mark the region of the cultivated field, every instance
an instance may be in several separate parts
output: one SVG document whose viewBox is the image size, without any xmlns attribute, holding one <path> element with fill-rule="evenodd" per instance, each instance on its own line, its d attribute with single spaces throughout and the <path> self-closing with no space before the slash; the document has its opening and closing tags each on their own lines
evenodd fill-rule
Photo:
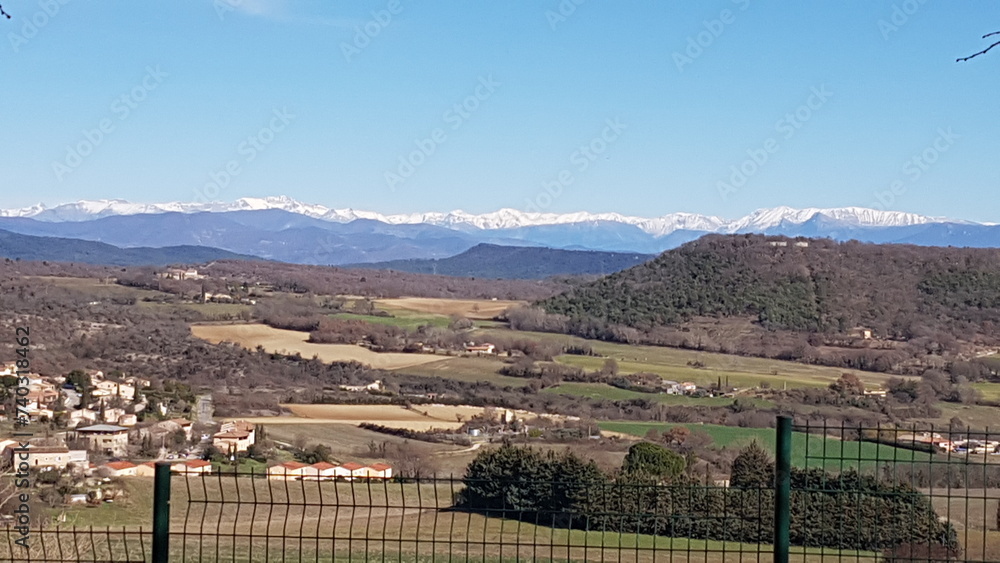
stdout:
<svg viewBox="0 0 1000 563">
<path fill-rule="evenodd" d="M 278 329 L 261 324 L 220 324 L 216 325 L 192 325 L 191 330 L 193 335 L 213 343 L 232 342 L 251 349 L 262 346 L 269 352 L 293 354 L 297 352 L 306 358 L 316 356 L 325 362 L 348 361 L 357 361 L 378 369 L 395 369 L 434 362 L 443 360 L 441 356 L 418 354 L 388 353 L 377 353 L 359 346 L 347 344 L 319 344 L 307 342 L 308 334 L 304 332 Z"/>
<path fill-rule="evenodd" d="M 291 411 L 296 416 L 288 417 L 262 417 L 247 419 L 252 422 L 266 425 L 293 424 L 346 424 L 357 425 L 364 422 L 396 428 L 406 428 L 414 430 L 425 430 L 433 428 L 450 429 L 462 426 L 455 415 L 459 415 L 466 419 L 483 412 L 482 407 L 418 405 L 410 410 L 398 405 L 352 405 L 330 404 L 283 404 L 282 407 Z"/>
<path fill-rule="evenodd" d="M 673 395 L 661 393 L 645 393 L 624 389 L 601 383 L 564 382 L 554 387 L 545 389 L 543 393 L 548 393 L 618 401 L 618 400 L 645 399 L 668 405 L 699 406 L 724 406 L 731 405 L 735 399 L 731 397 L 705 397 L 701 398 L 682 395 Z M 768 400 L 750 397 L 741 397 L 742 401 L 759 408 L 770 408 L 774 406 L 773 402 Z"/>
<path fill-rule="evenodd" d="M 735 387 L 755 387 L 764 382 L 774 388 L 825 387 L 845 373 L 853 373 L 871 387 L 877 387 L 893 376 L 870 372 L 805 364 L 793 362 L 654 346 L 631 345 L 590 340 L 568 335 L 500 329 L 478 329 L 471 334 L 478 341 L 488 341 L 492 338 L 509 337 L 528 338 L 567 345 L 588 346 L 603 357 L 567 355 L 557 356 L 556 361 L 590 370 L 599 370 L 607 358 L 615 358 L 620 373 L 627 374 L 641 372 L 654 373 L 675 381 L 690 381 L 703 385 L 716 383 L 719 378 Z M 696 361 L 704 367 L 692 367 Z"/>
<path fill-rule="evenodd" d="M 498 370 L 505 365 L 496 358 L 486 357 L 452 357 L 446 360 L 414 366 L 409 366 L 401 371 L 411 375 L 418 375 L 473 382 L 480 381 L 488 382 L 500 386 L 523 387 L 530 383 L 531 379 L 501 375 Z"/>
<path fill-rule="evenodd" d="M 378 307 L 387 311 L 402 310 L 443 315 L 459 315 L 471 319 L 489 320 L 510 307 L 527 304 L 522 301 L 461 299 L 423 298 L 407 297 L 405 298 L 383 299 L 375 301 Z"/>
</svg>

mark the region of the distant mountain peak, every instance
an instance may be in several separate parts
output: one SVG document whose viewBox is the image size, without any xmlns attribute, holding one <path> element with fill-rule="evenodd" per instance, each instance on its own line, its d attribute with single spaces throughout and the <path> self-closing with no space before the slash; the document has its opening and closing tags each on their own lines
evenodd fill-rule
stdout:
<svg viewBox="0 0 1000 563">
<path fill-rule="evenodd" d="M 725 233 L 761 232 L 784 225 L 801 225 L 817 218 L 826 218 L 836 224 L 851 227 L 896 227 L 956 221 L 897 211 L 887 211 L 858 207 L 796 209 L 786 206 L 759 209 L 741 218 L 728 220 L 715 216 L 678 212 L 648 218 L 611 213 L 574 212 L 568 213 L 528 212 L 510 208 L 502 208 L 492 212 L 475 214 L 459 210 L 388 215 L 350 208 L 336 209 L 317 204 L 304 203 L 287 196 L 277 196 L 240 198 L 232 202 L 212 202 L 208 203 L 174 202 L 145 204 L 129 202 L 121 199 L 85 200 L 50 207 L 40 204 L 20 209 L 0 210 L 0 217 L 25 217 L 47 222 L 77 222 L 111 216 L 177 212 L 184 213 L 268 210 L 277 209 L 331 222 L 346 223 L 360 219 L 374 220 L 393 225 L 426 224 L 461 230 L 502 230 L 553 225 L 615 223 L 633 226 L 654 237 L 662 237 L 677 231 L 691 231 Z"/>
</svg>

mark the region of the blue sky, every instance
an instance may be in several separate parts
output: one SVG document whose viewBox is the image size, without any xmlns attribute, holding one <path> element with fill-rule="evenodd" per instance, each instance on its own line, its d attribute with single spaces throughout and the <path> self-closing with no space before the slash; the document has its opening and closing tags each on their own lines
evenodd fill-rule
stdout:
<svg viewBox="0 0 1000 563">
<path fill-rule="evenodd" d="M 4 0 L 14 19 L 0 21 L 3 101 L 0 119 L 4 208 L 102 198 L 142 201 L 232 200 L 250 196 L 285 195 L 308 202 L 392 213 L 457 209 L 480 213 L 504 207 L 558 212 L 611 211 L 646 216 L 685 211 L 735 217 L 761 207 L 867 206 L 984 221 L 1000 221 L 996 197 L 1000 179 L 1000 50 L 963 64 L 954 60 L 989 45 L 982 35 L 1000 29 L 1000 5 L 994 2 L 895 1 L 783 2 L 718 0 L 702 2 L 558 0 L 532 2 L 187 0 L 166 3 L 53 0 L 47 15 L 36 0 Z"/>
</svg>

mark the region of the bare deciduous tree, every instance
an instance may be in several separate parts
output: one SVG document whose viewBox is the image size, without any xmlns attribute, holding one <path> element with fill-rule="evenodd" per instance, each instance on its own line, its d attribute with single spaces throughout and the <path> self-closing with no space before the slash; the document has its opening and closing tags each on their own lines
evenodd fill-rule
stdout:
<svg viewBox="0 0 1000 563">
<path fill-rule="evenodd" d="M 985 54 L 995 47 L 1000 46 L 1000 40 L 995 41 L 984 49 L 969 56 L 965 57 L 958 58 L 955 62 L 962 62 L 967 61 L 971 59 Z M 988 38 L 992 36 L 996 36 L 1000 35 L 1000 31 L 996 31 L 987 34 L 982 37 L 984 39 Z"/>
</svg>

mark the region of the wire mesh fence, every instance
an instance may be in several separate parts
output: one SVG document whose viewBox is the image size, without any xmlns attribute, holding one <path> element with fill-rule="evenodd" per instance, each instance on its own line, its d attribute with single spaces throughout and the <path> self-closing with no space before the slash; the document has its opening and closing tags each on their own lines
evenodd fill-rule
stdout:
<svg viewBox="0 0 1000 563">
<path fill-rule="evenodd" d="M 169 506 L 160 498 L 162 537 L 137 526 L 118 529 L 52 528 L 32 532 L 34 546 L 30 554 L 13 544 L 10 529 L 6 546 L 0 543 L 1 561 L 229 561 L 234 562 L 309 561 L 703 561 L 995 561 L 1000 562 L 1000 442 L 987 432 L 814 424 L 790 425 L 787 419 L 776 435 L 777 463 L 735 464 L 729 480 L 687 476 L 669 480 L 617 475 L 557 475 L 543 481 L 514 473 L 503 479 L 447 478 L 342 480 L 320 475 L 250 474 L 173 475 L 165 466 L 161 472 L 169 491 Z"/>
<path fill-rule="evenodd" d="M 939 428 L 928 425 L 861 427 L 820 423 L 795 425 L 796 437 L 793 453 L 794 470 L 790 508 L 793 515 L 791 533 L 793 544 L 814 545 L 822 543 L 824 535 L 850 532 L 885 561 L 1000 561 L 1000 436 L 989 432 Z M 821 558 L 838 559 L 821 550 Z"/>
</svg>

